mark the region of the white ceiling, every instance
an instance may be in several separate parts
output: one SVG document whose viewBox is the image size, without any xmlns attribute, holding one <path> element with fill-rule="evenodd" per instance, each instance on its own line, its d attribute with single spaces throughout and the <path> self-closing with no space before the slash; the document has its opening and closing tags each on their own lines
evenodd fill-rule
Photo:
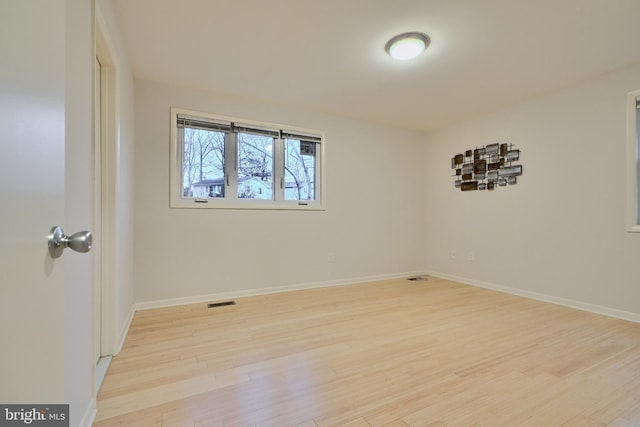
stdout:
<svg viewBox="0 0 640 427">
<path fill-rule="evenodd" d="M 238 0 L 113 0 L 131 63 L 136 77 L 273 102 L 412 129 L 430 130 L 513 104 L 604 73 L 640 61 L 640 0 Z M 383 51 L 386 40 L 405 31 L 420 31 L 430 35 L 432 42 L 425 54 L 412 62 L 395 62 Z"/>
</svg>

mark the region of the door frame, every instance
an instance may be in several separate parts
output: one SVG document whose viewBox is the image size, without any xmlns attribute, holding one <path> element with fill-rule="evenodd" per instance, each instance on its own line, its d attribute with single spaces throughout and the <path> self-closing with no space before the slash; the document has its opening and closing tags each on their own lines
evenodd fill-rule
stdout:
<svg viewBox="0 0 640 427">
<path fill-rule="evenodd" d="M 99 354 L 95 355 L 95 360 L 102 357 L 115 355 L 118 351 L 117 344 L 115 279 L 116 275 L 116 238 L 117 222 L 116 198 L 118 167 L 117 108 L 117 64 L 99 18 L 96 13 L 95 32 L 95 53 L 101 65 L 100 91 L 101 95 L 101 118 L 100 135 L 95 135 L 94 146 L 94 189 L 96 196 L 94 202 L 94 221 L 100 228 L 97 232 L 99 249 L 96 253 L 95 265 L 100 267 L 94 269 L 94 291 L 96 296 L 94 306 L 94 332 L 100 337 Z"/>
</svg>

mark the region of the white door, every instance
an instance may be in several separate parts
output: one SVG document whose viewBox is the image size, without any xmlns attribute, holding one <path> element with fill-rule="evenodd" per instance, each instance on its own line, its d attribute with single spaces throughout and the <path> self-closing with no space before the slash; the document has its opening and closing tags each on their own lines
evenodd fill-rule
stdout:
<svg viewBox="0 0 640 427">
<path fill-rule="evenodd" d="M 2 222 L 0 248 L 0 403 L 64 403 L 69 395 L 65 390 L 65 256 L 54 261 L 48 254 L 47 237 L 52 225 L 64 226 L 66 193 L 65 186 L 65 2 L 47 0 L 3 2 L 0 11 L 0 174 L 0 218 Z M 79 231 L 64 229 L 67 233 Z"/>
</svg>

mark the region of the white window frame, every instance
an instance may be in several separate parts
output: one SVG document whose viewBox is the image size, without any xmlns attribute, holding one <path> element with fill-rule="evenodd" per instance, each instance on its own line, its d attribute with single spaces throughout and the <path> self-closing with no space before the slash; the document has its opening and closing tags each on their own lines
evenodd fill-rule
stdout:
<svg viewBox="0 0 640 427">
<path fill-rule="evenodd" d="M 640 111 L 638 105 L 640 98 L 640 89 L 627 94 L 627 232 L 640 233 L 640 143 L 639 139 L 640 135 Z"/>
<path fill-rule="evenodd" d="M 172 107 L 170 115 L 171 124 L 170 185 L 170 208 L 207 209 L 241 209 L 264 210 L 308 210 L 312 211 L 325 210 L 325 137 L 323 132 L 317 130 L 257 121 Z M 184 150 L 179 139 L 178 115 L 254 126 L 258 128 L 275 129 L 296 134 L 320 136 L 321 142 L 316 144 L 315 185 L 315 200 L 284 200 L 284 187 L 281 191 L 275 190 L 274 200 L 242 199 L 237 199 L 237 134 L 227 133 L 225 139 L 225 183 L 225 198 L 211 198 L 201 199 L 183 196 L 183 155 Z M 274 138 L 274 170 L 273 183 L 276 188 L 278 183 L 284 182 L 284 139 Z"/>
</svg>

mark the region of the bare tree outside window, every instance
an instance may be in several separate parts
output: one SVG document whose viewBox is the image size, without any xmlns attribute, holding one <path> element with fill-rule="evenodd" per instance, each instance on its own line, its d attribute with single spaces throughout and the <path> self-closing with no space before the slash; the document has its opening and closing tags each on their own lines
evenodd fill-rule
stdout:
<svg viewBox="0 0 640 427">
<path fill-rule="evenodd" d="M 205 130 L 195 128 L 185 127 L 184 132 L 183 180 L 183 196 L 189 197 L 193 197 L 193 185 L 199 183 L 205 186 L 207 182 L 217 179 L 223 180 L 224 174 L 224 146 L 225 134 L 221 132 Z M 223 193 L 216 197 L 224 197 Z"/>
<path fill-rule="evenodd" d="M 315 200 L 315 181 L 316 143 L 290 139 L 285 140 L 285 200 Z"/>
<path fill-rule="evenodd" d="M 273 152 L 274 138 L 269 136 L 246 133 L 238 133 L 238 198 L 267 199 L 273 199 Z"/>
</svg>

